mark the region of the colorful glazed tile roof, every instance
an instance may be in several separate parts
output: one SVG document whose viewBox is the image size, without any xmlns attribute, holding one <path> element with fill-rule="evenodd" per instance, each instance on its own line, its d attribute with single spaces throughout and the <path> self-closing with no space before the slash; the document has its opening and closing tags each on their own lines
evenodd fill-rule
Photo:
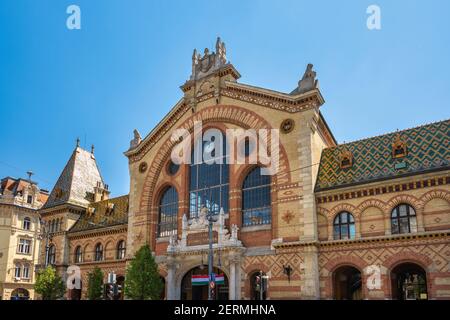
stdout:
<svg viewBox="0 0 450 320">
<path fill-rule="evenodd" d="M 70 230 L 69 232 L 75 232 L 88 230 L 109 227 L 122 224 L 127 224 L 128 220 L 128 195 L 118 197 L 93 203 L 89 206 Z"/>
<path fill-rule="evenodd" d="M 423 173 L 428 171 L 450 169 L 450 150 L 449 146 L 450 128 L 450 120 L 443 121 L 421 126 L 414 128 L 365 139 L 324 149 L 321 158 L 315 191 L 319 191 L 397 177 L 412 174 Z M 407 152 L 406 157 L 394 159 L 392 145 L 399 135 L 402 141 L 406 142 Z M 353 157 L 353 163 L 350 167 L 341 169 L 341 154 L 346 151 L 350 151 Z"/>
</svg>

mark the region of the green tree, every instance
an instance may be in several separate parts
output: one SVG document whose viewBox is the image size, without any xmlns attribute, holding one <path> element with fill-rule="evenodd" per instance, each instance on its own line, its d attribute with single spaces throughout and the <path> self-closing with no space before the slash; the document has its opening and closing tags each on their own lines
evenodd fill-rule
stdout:
<svg viewBox="0 0 450 320">
<path fill-rule="evenodd" d="M 163 283 L 159 275 L 157 265 L 154 259 L 149 246 L 144 244 L 137 252 L 135 256 L 130 263 L 127 269 L 125 280 L 125 297 L 135 300 L 155 300 L 159 299 L 163 288 Z"/>
<path fill-rule="evenodd" d="M 34 287 L 36 293 L 40 294 L 43 300 L 55 300 L 64 296 L 65 290 L 65 285 L 61 277 L 57 275 L 56 271 L 52 266 L 48 266 L 48 267 L 38 272 L 38 273 Z"/>
<path fill-rule="evenodd" d="M 92 271 L 93 272 L 88 273 L 88 283 L 87 298 L 90 300 L 101 300 L 103 296 L 103 277 L 104 277 L 103 273 L 100 268 L 96 266 Z"/>
</svg>

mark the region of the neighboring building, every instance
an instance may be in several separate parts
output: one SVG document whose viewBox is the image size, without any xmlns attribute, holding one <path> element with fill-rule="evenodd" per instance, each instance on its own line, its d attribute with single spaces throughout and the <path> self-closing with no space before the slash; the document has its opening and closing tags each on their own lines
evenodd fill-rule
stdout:
<svg viewBox="0 0 450 320">
<path fill-rule="evenodd" d="M 130 180 L 127 254 L 130 258 L 143 244 L 149 243 L 154 252 L 166 285 L 167 299 L 206 299 L 208 286 L 192 286 L 192 275 L 206 275 L 208 247 L 207 226 L 202 206 L 206 204 L 218 219 L 214 224 L 214 263 L 216 272 L 225 274 L 224 284 L 218 285 L 217 296 L 224 299 L 259 299 L 255 278 L 261 271 L 269 277 L 269 288 L 262 298 L 273 299 L 402 299 L 407 298 L 450 299 L 450 153 L 449 146 L 450 120 L 342 145 L 337 144 L 320 111 L 324 101 L 310 64 L 298 85 L 290 94 L 239 83 L 239 72 L 226 60 L 224 44 L 218 39 L 215 52 L 207 51 L 202 55 L 193 52 L 191 77 L 181 88 L 185 95 L 143 140 L 137 131 L 128 151 Z M 218 129 L 223 139 L 227 129 L 280 129 L 279 172 L 272 176 L 262 175 L 261 170 L 268 164 L 261 160 L 259 164 L 176 164 L 171 161 L 171 152 L 182 156 L 194 141 L 186 134 L 195 131 L 195 121 L 202 121 L 203 133 L 212 128 Z M 241 142 L 246 146 L 245 160 L 257 151 L 241 136 Z M 185 129 L 183 139 L 170 139 L 175 129 Z M 203 142 L 206 150 L 212 151 L 211 142 Z"/>
<path fill-rule="evenodd" d="M 36 182 L 29 180 L 6 177 L 1 180 L 0 185 L 0 299 L 6 300 L 13 299 L 34 299 L 35 266 L 38 262 L 39 249 L 40 243 L 40 223 L 39 215 L 37 210 L 42 207 L 47 200 L 48 196 L 48 191 L 39 189 Z"/>
<path fill-rule="evenodd" d="M 48 235 L 48 245 L 41 245 L 40 265 L 53 265 L 65 280 L 67 276 L 67 270 L 70 265 L 76 265 L 80 266 L 82 279 L 81 290 L 75 289 L 67 291 L 67 298 L 72 299 L 79 299 L 85 297 L 87 286 L 87 274 L 97 265 L 105 271 L 105 282 L 108 272 L 116 272 L 118 281 L 122 281 L 125 273 L 125 258 L 128 209 L 128 196 L 109 199 L 108 187 L 104 182 L 97 165 L 93 150 L 90 152 L 83 149 L 77 145 L 54 187 L 51 192 L 47 202 L 40 211 L 41 216 L 45 224 Z"/>
</svg>

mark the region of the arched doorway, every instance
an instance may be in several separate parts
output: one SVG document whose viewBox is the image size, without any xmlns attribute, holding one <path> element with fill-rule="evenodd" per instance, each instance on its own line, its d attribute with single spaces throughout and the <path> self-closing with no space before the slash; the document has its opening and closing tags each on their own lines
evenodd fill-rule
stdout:
<svg viewBox="0 0 450 320">
<path fill-rule="evenodd" d="M 199 281 L 198 282 L 199 276 L 207 276 L 203 279 L 207 279 L 208 271 L 207 265 L 203 267 L 196 267 L 187 272 L 184 276 L 181 283 L 181 300 L 208 300 L 208 283 Z M 217 275 L 223 275 L 224 279 L 223 284 L 217 284 L 216 291 L 216 300 L 228 300 L 228 292 L 229 288 L 228 279 L 224 272 L 218 268 L 214 267 L 213 270 Z M 198 279 L 193 284 L 192 278 Z"/>
<path fill-rule="evenodd" d="M 404 263 L 395 267 L 391 272 L 391 277 L 392 299 L 403 300 L 421 300 L 428 299 L 427 287 L 426 272 L 423 268 L 416 264 L 412 263 Z"/>
<path fill-rule="evenodd" d="M 262 273 L 260 271 L 256 271 L 251 274 L 250 279 L 250 298 L 251 300 L 266 300 L 267 295 L 266 291 L 262 291 L 262 299 L 261 298 L 261 290 L 260 292 L 261 286 L 261 275 L 265 277 L 265 273 L 260 274 Z"/>
<path fill-rule="evenodd" d="M 334 299 L 339 300 L 362 300 L 362 289 L 361 272 L 354 267 L 350 266 L 342 266 L 335 270 L 333 274 L 333 279 Z"/>
<path fill-rule="evenodd" d="M 29 300 L 29 291 L 23 288 L 16 288 L 11 294 L 11 300 Z"/>
</svg>

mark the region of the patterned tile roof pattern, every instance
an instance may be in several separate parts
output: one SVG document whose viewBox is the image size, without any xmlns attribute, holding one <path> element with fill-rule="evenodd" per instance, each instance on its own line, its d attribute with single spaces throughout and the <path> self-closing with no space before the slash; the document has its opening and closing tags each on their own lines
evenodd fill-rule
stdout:
<svg viewBox="0 0 450 320">
<path fill-rule="evenodd" d="M 75 232 L 108 227 L 128 223 L 128 209 L 129 199 L 128 194 L 124 196 L 118 197 L 93 203 L 87 208 L 84 214 L 82 214 L 78 220 L 70 230 L 69 232 Z"/>
<path fill-rule="evenodd" d="M 450 120 L 438 122 L 388 134 L 339 145 L 332 148 L 323 149 L 320 163 L 318 177 L 315 188 L 316 193 L 318 191 L 392 178 L 409 174 L 421 173 L 434 170 L 450 169 L 450 150 L 449 146 L 450 128 Z M 393 158 L 392 145 L 398 136 L 406 142 L 407 150 L 406 158 Z M 341 169 L 340 162 L 340 155 L 346 151 L 350 151 L 353 157 L 353 164 L 348 168 Z"/>
<path fill-rule="evenodd" d="M 99 182 L 104 186 L 103 180 L 100 174 L 95 158 L 93 154 L 79 147 L 76 147 L 49 196 L 48 200 L 43 208 L 44 209 L 56 206 L 62 204 L 68 203 L 85 207 L 89 205 L 93 200 L 94 189 Z"/>
</svg>

